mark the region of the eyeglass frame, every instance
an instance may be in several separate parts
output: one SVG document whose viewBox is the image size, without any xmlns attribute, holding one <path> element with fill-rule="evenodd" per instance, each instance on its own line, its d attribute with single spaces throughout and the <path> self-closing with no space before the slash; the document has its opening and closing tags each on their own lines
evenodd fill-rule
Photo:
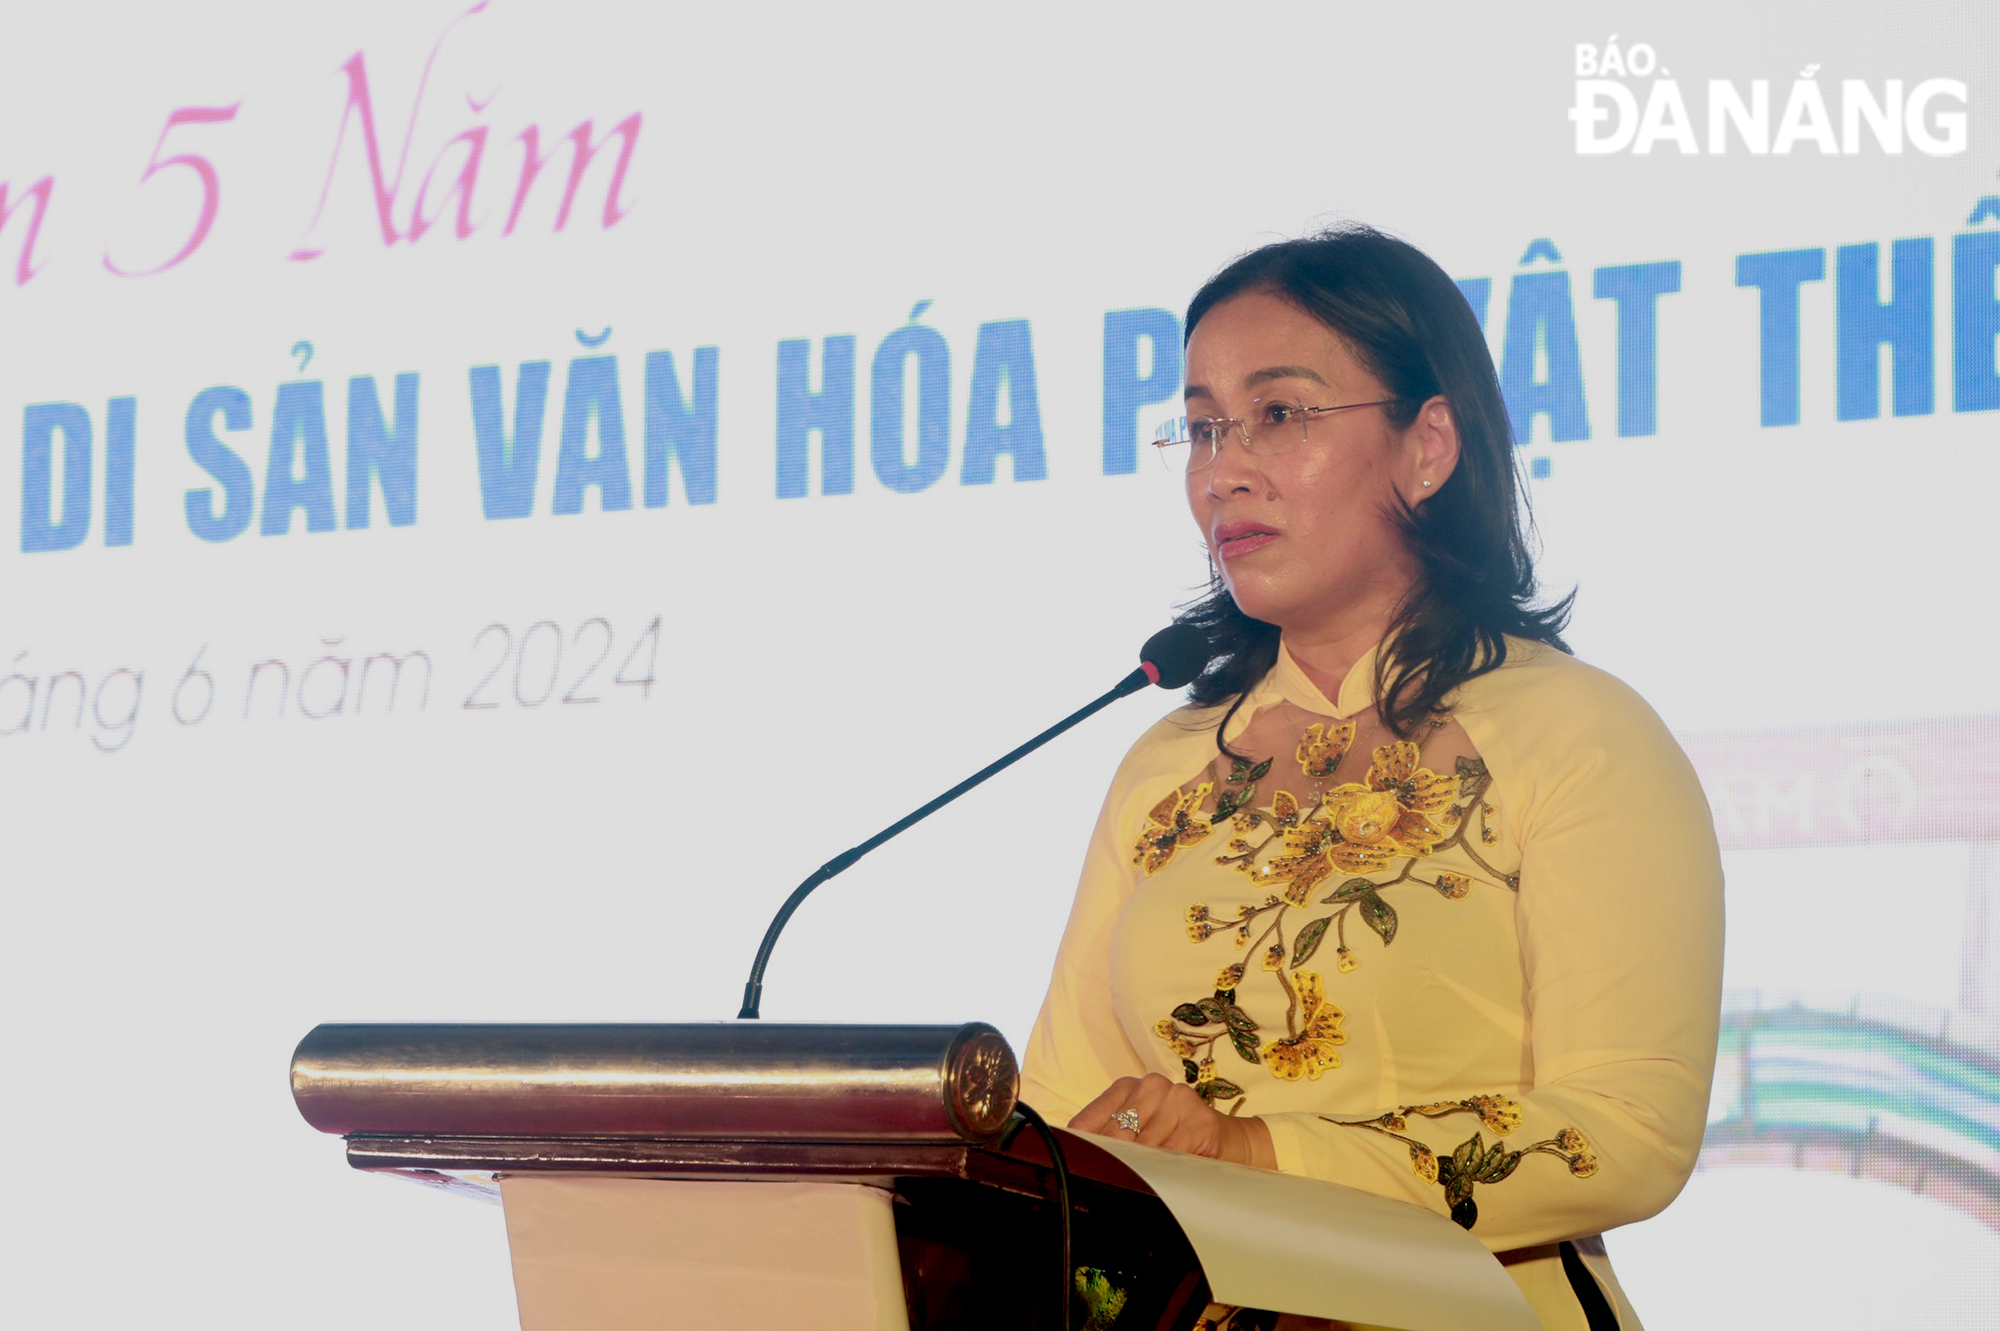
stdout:
<svg viewBox="0 0 2000 1331">
<path fill-rule="evenodd" d="M 1163 421 L 1156 429 L 1151 441 L 1163 463 L 1172 471 L 1167 449 L 1184 445 L 1189 448 L 1189 463 L 1184 470 L 1190 473 L 1208 470 L 1219 460 L 1221 449 L 1219 443 L 1213 446 L 1209 459 L 1198 467 L 1193 462 L 1195 442 L 1189 428 L 1186 414 Z M 1289 397 L 1251 399 L 1252 410 L 1274 402 L 1296 407 L 1303 413 L 1298 442 L 1305 442 L 1311 419 L 1316 415 L 1373 407 L 1383 407 L 1402 403 L 1405 399 L 1398 397 L 1365 402 L 1324 406 L 1310 406 Z M 1215 427 L 1227 426 L 1241 438 L 1246 453 L 1253 457 L 1280 456 L 1293 446 L 1261 451 L 1255 446 L 1253 430 L 1248 416 L 1240 417 L 1199 417 Z M 1178 427 L 1178 437 L 1166 437 Z"/>
</svg>

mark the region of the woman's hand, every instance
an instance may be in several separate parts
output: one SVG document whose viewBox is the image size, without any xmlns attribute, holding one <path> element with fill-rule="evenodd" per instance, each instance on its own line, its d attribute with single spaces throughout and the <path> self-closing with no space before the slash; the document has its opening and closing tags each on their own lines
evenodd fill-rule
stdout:
<svg viewBox="0 0 2000 1331">
<path fill-rule="evenodd" d="M 1173 1082 L 1158 1073 L 1140 1079 L 1120 1078 L 1077 1114 L 1068 1125 L 1071 1130 L 1145 1144 L 1169 1150 L 1269 1169 L 1277 1168 L 1268 1129 L 1258 1117 L 1230 1117 L 1211 1108 L 1189 1084 Z M 1129 1126 L 1135 1120 L 1139 1125 L 1136 1131 Z"/>
</svg>

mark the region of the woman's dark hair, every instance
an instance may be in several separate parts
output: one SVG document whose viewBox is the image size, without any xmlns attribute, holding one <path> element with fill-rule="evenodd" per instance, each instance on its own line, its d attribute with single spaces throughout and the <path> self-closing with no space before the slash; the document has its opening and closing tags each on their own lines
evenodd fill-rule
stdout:
<svg viewBox="0 0 2000 1331">
<path fill-rule="evenodd" d="M 1414 246 L 1362 225 L 1346 225 L 1311 237 L 1274 243 L 1240 257 L 1211 278 L 1195 295 L 1185 315 L 1188 336 L 1211 307 L 1251 291 L 1275 294 L 1328 327 L 1397 400 L 1384 411 L 1396 430 L 1412 425 L 1423 402 L 1442 395 L 1451 407 L 1461 443 L 1457 466 L 1445 486 L 1416 508 L 1404 502 L 1393 516 L 1421 568 L 1415 584 L 1392 618 L 1375 680 L 1380 716 L 1392 731 L 1406 738 L 1463 683 L 1504 663 L 1508 634 L 1561 648 L 1573 595 L 1536 609 L 1533 562 L 1525 534 L 1512 429 L 1484 335 L 1463 294 L 1446 272 Z M 1206 633 L 1215 660 L 1188 690 L 1191 701 L 1206 706 L 1234 699 L 1216 734 L 1225 753 L 1222 730 L 1246 693 L 1277 662 L 1279 629 L 1242 613 L 1216 571 L 1207 593 L 1176 616 Z"/>
</svg>

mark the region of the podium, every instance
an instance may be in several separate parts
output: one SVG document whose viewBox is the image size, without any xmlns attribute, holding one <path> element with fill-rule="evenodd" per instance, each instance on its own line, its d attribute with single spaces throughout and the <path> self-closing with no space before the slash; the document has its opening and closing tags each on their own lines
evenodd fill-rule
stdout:
<svg viewBox="0 0 2000 1331">
<path fill-rule="evenodd" d="M 345 1137 L 348 1164 L 503 1204 L 523 1331 L 638 1331 L 642 1328 L 807 1326 L 875 1331 L 992 1328 L 1188 1328 L 1210 1300 L 1419 1331 L 1540 1326 L 1517 1288 L 1483 1247 L 1440 1215 L 1350 1189 L 1058 1130 L 1059 1160 L 1017 1114 L 1018 1067 L 1004 1039 L 991 1026 L 820 1026 L 739 1022 L 696 1025 L 320 1025 L 303 1039 L 291 1065 L 295 1103 L 312 1127 Z"/>
</svg>

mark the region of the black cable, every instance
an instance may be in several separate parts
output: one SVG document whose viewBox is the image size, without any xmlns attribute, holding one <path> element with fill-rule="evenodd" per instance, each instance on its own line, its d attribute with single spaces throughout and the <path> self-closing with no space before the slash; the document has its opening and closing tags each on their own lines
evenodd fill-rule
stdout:
<svg viewBox="0 0 2000 1331">
<path fill-rule="evenodd" d="M 1058 1327 L 1071 1331 L 1071 1305 L 1074 1276 L 1072 1253 L 1071 1208 L 1068 1172 L 1060 1144 L 1054 1132 L 1038 1112 L 1025 1103 L 1016 1103 L 1014 1116 L 1000 1142 L 1000 1149 L 1004 1150 L 1024 1123 L 1034 1128 L 1047 1149 L 1055 1177 L 1059 1223 L 1061 1266 L 1061 1296 L 1057 1306 Z"/>
</svg>

